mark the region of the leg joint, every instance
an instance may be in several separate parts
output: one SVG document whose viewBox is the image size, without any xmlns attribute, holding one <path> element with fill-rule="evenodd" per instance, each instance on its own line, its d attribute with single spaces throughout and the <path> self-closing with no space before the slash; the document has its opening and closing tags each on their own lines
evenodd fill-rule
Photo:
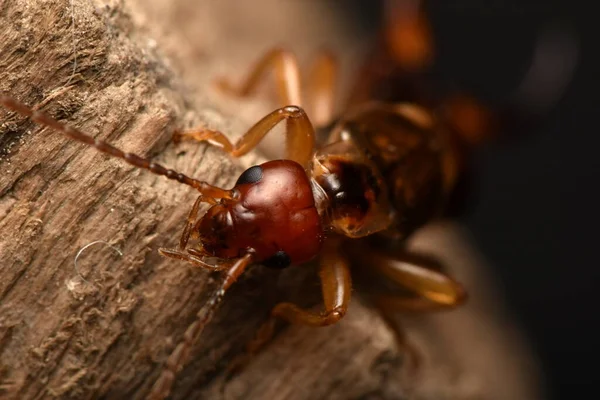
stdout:
<svg viewBox="0 0 600 400">
<path fill-rule="evenodd" d="M 282 111 L 287 114 L 292 118 L 298 118 L 302 117 L 306 115 L 305 111 L 300 107 L 295 105 L 288 105 L 284 107 L 283 106 Z"/>
<path fill-rule="evenodd" d="M 346 313 L 346 309 L 342 307 L 337 307 L 330 311 L 327 311 L 323 316 L 322 322 L 322 326 L 332 325 L 336 323 L 344 317 Z"/>
</svg>

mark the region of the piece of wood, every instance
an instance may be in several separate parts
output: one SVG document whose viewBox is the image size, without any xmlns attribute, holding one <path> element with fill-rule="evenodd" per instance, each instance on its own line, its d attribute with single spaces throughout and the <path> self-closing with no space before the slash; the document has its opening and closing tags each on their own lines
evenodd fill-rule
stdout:
<svg viewBox="0 0 600 400">
<path fill-rule="evenodd" d="M 136 169 L 0 109 L 0 399 L 142 399 L 153 384 L 165 360 L 212 288 L 211 276 L 181 263 L 159 257 L 157 247 L 176 245 L 195 194 L 192 189 Z M 251 121 L 228 107 L 243 103 L 221 98 L 206 85 L 207 77 L 189 86 L 192 79 L 224 65 L 216 50 L 231 39 L 213 37 L 214 44 L 196 52 L 180 32 L 210 33 L 210 29 L 240 22 L 226 13 L 232 2 L 209 2 L 197 9 L 193 0 L 142 2 L 0 0 L 0 91 L 11 95 L 120 148 L 146 156 L 185 173 L 225 187 L 231 186 L 243 168 L 259 158 L 255 154 L 233 162 L 217 149 L 191 143 L 174 146 L 168 142 L 173 128 L 204 124 L 235 136 Z M 534 399 L 538 397 L 535 366 L 530 355 L 485 278 L 476 269 L 481 266 L 461 234 L 447 227 L 423 233 L 422 242 L 441 253 L 446 264 L 464 267 L 452 270 L 472 293 L 470 305 L 456 312 L 434 317 L 410 318 L 409 336 L 427 356 L 424 374 L 419 382 L 405 379 L 403 357 L 381 319 L 356 294 L 347 317 L 337 326 L 318 329 L 286 327 L 248 369 L 226 387 L 227 399 Z M 255 268 L 228 293 L 223 306 L 194 349 L 193 361 L 178 375 L 172 399 L 217 399 L 226 363 L 238 354 L 278 299 L 287 298 L 315 304 L 319 291 L 314 267 L 276 272 Z M 235 16 L 271 9 L 259 19 L 267 29 L 273 23 L 273 46 L 285 35 L 286 22 L 308 15 L 312 2 L 279 2 L 280 10 L 257 6 L 258 2 L 236 2 Z M 342 44 L 347 30 L 320 26 L 333 19 L 322 7 L 310 20 Z M 197 27 L 187 11 L 211 13 L 212 26 Z M 242 68 L 250 63 L 250 49 L 226 61 Z M 242 104 L 254 111 L 269 102 L 258 98 Z M 108 241 L 114 248 L 98 243 L 86 248 L 78 258 L 78 271 L 73 263 L 79 250 L 96 241 Z M 247 43 L 264 39 L 258 31 L 255 37 L 242 37 Z"/>
</svg>

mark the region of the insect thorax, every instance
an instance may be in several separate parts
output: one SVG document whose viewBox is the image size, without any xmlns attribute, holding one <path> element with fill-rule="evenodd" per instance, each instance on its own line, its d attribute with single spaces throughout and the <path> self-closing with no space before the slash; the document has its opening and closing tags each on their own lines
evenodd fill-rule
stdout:
<svg viewBox="0 0 600 400">
<path fill-rule="evenodd" d="M 317 207 L 326 226 L 343 235 L 354 238 L 366 236 L 385 229 L 389 226 L 392 220 L 393 209 L 390 205 L 386 184 L 377 167 L 356 148 L 352 142 L 344 141 L 338 141 L 324 147 L 315 154 L 312 163 L 312 173 L 313 191 Z"/>
<path fill-rule="evenodd" d="M 394 232 L 396 237 L 404 237 L 440 214 L 456 177 L 455 153 L 442 127 L 437 127 L 433 118 L 418 107 L 407 105 L 395 105 L 387 107 L 377 107 L 365 107 L 343 119 L 334 127 L 329 138 L 329 144 L 316 154 L 313 163 L 313 177 L 328 199 L 328 211 L 333 228 L 348 236 L 357 237 L 385 230 Z"/>
</svg>

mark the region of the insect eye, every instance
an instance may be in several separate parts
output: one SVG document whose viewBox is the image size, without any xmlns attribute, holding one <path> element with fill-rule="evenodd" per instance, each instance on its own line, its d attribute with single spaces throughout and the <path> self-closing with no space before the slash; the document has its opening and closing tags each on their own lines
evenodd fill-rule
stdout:
<svg viewBox="0 0 600 400">
<path fill-rule="evenodd" d="M 262 167 L 257 165 L 249 168 L 241 174 L 236 183 L 236 185 L 247 184 L 252 184 L 257 182 L 261 180 L 263 175 L 263 171 Z"/>
<path fill-rule="evenodd" d="M 284 251 L 279 251 L 274 255 L 261 263 L 268 268 L 281 269 L 286 268 L 291 264 L 291 260 L 288 254 Z"/>
</svg>

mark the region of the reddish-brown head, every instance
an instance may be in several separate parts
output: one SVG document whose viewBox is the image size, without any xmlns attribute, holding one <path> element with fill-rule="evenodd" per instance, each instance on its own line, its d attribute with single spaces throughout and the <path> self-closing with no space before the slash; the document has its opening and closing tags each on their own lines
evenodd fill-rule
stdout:
<svg viewBox="0 0 600 400">
<path fill-rule="evenodd" d="M 256 262 L 271 267 L 280 268 L 309 261 L 319 253 L 323 239 L 323 233 L 320 218 L 316 209 L 310 182 L 302 166 L 291 160 L 276 160 L 249 168 L 240 176 L 235 186 L 238 196 L 232 200 L 224 200 L 210 208 L 202 219 L 199 226 L 199 236 L 206 254 L 222 258 L 237 258 L 249 251 L 254 251 Z"/>
</svg>

